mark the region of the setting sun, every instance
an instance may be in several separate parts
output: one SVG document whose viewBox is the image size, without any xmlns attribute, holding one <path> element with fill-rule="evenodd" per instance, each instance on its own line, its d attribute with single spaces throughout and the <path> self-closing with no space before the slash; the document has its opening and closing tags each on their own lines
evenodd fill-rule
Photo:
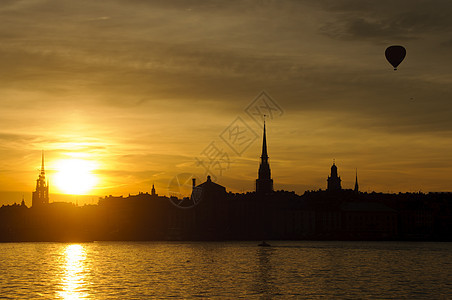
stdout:
<svg viewBox="0 0 452 300">
<path fill-rule="evenodd" d="M 95 168 L 95 164 L 87 160 L 79 159 L 64 159 L 57 162 L 55 168 L 57 172 L 55 175 L 54 183 L 61 192 L 66 194 L 83 195 L 88 193 L 94 188 L 97 183 L 98 179 L 92 172 Z"/>
</svg>

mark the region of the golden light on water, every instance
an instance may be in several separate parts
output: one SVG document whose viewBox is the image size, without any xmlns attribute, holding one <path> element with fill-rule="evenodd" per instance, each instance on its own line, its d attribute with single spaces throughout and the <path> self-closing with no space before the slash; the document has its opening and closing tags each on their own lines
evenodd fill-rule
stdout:
<svg viewBox="0 0 452 300">
<path fill-rule="evenodd" d="M 98 182 L 98 178 L 93 173 L 96 167 L 94 163 L 90 161 L 78 158 L 72 158 L 68 159 L 64 159 L 60 160 L 55 163 L 55 168 L 57 172 L 55 175 L 54 182 L 58 190 L 65 194 L 82 195 L 87 194 L 95 187 Z"/>
<path fill-rule="evenodd" d="M 89 295 L 83 290 L 85 283 L 85 275 L 86 271 L 85 269 L 84 262 L 86 258 L 86 254 L 85 250 L 82 245 L 77 244 L 68 245 L 65 249 L 64 256 L 66 261 L 64 267 L 63 275 L 61 280 L 62 282 L 62 291 L 59 292 L 59 296 L 65 299 L 76 299 L 85 298 Z"/>
</svg>

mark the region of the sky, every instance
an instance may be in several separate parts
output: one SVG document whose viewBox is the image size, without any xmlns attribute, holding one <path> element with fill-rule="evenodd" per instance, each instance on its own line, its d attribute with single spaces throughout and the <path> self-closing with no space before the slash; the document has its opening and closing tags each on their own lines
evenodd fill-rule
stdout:
<svg viewBox="0 0 452 300">
<path fill-rule="evenodd" d="M 452 171 L 452 1 L 418 1 L 409 0 L 374 1 L 354 0 L 288 1 L 155 1 L 129 0 L 95 1 L 43 0 L 3 0 L 0 6 L 0 204 L 20 202 L 22 198 L 30 205 L 44 150 L 46 174 L 50 184 L 51 200 L 60 199 L 64 192 L 58 184 L 64 163 L 70 161 L 89 169 L 75 176 L 73 181 L 94 177 L 92 187 L 80 201 L 97 202 L 97 196 L 134 194 L 150 191 L 153 183 L 158 194 L 169 195 L 173 183 L 189 185 L 187 178 L 195 176 L 200 184 L 208 173 L 230 192 L 253 192 L 261 153 L 263 114 L 267 115 L 266 120 L 269 161 L 275 188 L 303 193 L 307 190 L 324 189 L 334 159 L 344 188 L 353 188 L 357 170 L 360 190 L 383 192 L 451 191 Z M 396 72 L 386 60 L 383 52 L 389 45 L 403 45 L 408 53 Z"/>
</svg>

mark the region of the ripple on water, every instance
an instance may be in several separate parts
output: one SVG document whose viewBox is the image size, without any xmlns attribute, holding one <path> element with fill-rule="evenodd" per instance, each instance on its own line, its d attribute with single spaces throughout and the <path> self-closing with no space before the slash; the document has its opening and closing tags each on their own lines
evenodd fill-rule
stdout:
<svg viewBox="0 0 452 300">
<path fill-rule="evenodd" d="M 447 298 L 452 297 L 451 277 L 452 247 L 449 243 L 374 243 L 352 242 L 271 242 L 276 247 L 266 248 L 256 247 L 256 242 L 202 243 L 150 242 L 146 243 L 120 242 L 100 242 L 81 244 L 49 243 L 20 243 L 0 244 L 0 283 L 2 296 L 16 298 L 82 299 L 87 298 L 105 299 L 126 298 L 185 298 L 189 297 L 216 298 L 285 298 L 289 297 L 304 298 Z"/>
</svg>

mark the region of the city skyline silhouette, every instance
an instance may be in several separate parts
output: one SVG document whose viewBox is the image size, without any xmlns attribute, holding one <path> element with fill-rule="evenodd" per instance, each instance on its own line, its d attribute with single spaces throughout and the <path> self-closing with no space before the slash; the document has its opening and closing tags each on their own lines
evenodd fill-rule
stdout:
<svg viewBox="0 0 452 300">
<path fill-rule="evenodd" d="M 179 174 L 168 188 L 169 195 L 160 195 L 153 184 L 150 192 L 117 196 L 111 195 L 99 198 L 96 204 L 85 204 L 51 201 L 49 194 L 49 182 L 46 178 L 44 152 L 41 153 L 41 166 L 32 200 L 32 206 L 28 207 L 23 198 L 20 204 L 0 206 L 0 241 L 56 241 L 71 242 L 105 240 L 133 241 L 138 240 L 261 240 L 260 246 L 270 247 L 268 240 L 400 240 L 449 240 L 451 227 L 450 216 L 452 205 L 452 193 L 407 193 L 389 194 L 360 192 L 356 169 L 354 189 L 343 188 L 335 160 L 331 166 L 326 189 L 305 191 L 301 196 L 292 191 L 274 190 L 268 151 L 265 119 L 263 125 L 261 154 L 254 190 L 243 193 L 232 193 L 226 187 L 212 181 L 212 175 L 207 175 L 205 182 L 199 183 L 193 174 Z M 185 196 L 183 191 L 188 186 L 191 191 L 189 196 Z"/>
<path fill-rule="evenodd" d="M 19 203 L 18 198 L 20 193 L 22 202 L 29 206 L 33 206 L 33 202 L 49 203 L 49 197 L 52 193 L 49 190 L 49 178 L 46 179 L 44 154 L 44 150 L 41 150 L 41 166 L 38 170 L 39 175 L 36 184 L 31 201 L 26 197 L 24 192 L 18 192 L 10 194 L 9 198 L 3 197 L 4 204 L 15 204 Z M 267 152 L 267 140 L 265 118 L 263 118 L 263 129 L 260 160 L 257 179 L 256 178 L 254 189 L 246 190 L 242 190 L 239 192 L 249 192 L 256 191 L 259 193 L 268 193 L 274 191 L 270 168 L 269 159 Z M 353 189 L 359 192 L 358 181 L 358 175 L 357 168 L 355 168 L 355 178 L 352 184 L 348 179 L 348 186 L 342 188 L 341 181 L 336 164 L 336 160 L 332 159 L 331 171 L 327 178 L 325 186 L 314 187 L 313 189 L 303 191 L 297 194 L 301 195 L 305 192 L 312 190 L 332 190 Z M 71 202 L 75 204 L 95 204 L 102 195 L 86 194 L 88 195 L 68 194 L 62 193 L 56 196 L 56 202 Z M 181 199 L 185 197 L 190 197 L 191 193 L 190 189 L 190 184 L 182 183 L 186 187 L 174 195 Z M 171 185 L 175 183 L 170 183 L 160 188 L 160 192 L 168 197 L 172 196 Z M 206 170 L 205 175 L 210 178 L 212 173 L 214 180 L 218 178 L 221 184 L 222 175 L 217 178 L 214 174 L 217 170 Z M 149 188 L 136 193 L 155 193 L 155 180 Z M 191 178 L 199 178 L 194 173 L 186 173 Z M 78 178 L 74 176 L 69 179 L 77 184 Z M 218 157 L 216 161 L 212 161 L 211 164 L 219 164 Z M 376 192 L 371 190 L 366 190 L 366 192 Z M 389 194 L 394 191 L 384 191 Z M 34 200 L 36 193 L 36 198 L 41 200 Z M 177 179 L 178 174 L 176 177 L 177 182 L 181 179 Z M 423 192 L 420 190 L 412 192 Z M 75 174 L 82 176 L 84 174 Z M 434 192 L 442 192 L 440 191 L 431 191 Z M 127 194 L 131 195 L 131 191 Z"/>
<path fill-rule="evenodd" d="M 448 32 L 451 20 L 447 14 L 438 16 L 437 11 L 448 12 L 450 4 L 438 1 L 409 6 L 400 0 L 392 7 L 382 4 L 321 3 L 314 5 L 304 2 L 245 2 L 204 5 L 201 1 L 168 4 L 164 2 L 132 4 L 123 2 L 103 4 L 45 2 L 24 0 L 19 3 L 8 2 L 0 12 L 2 22 L 0 56 L 2 79 L 0 87 L 3 116 L 0 120 L 1 159 L 0 164 L 0 200 L 5 204 L 21 201 L 23 193 L 30 204 L 41 150 L 46 152 L 50 192 L 56 197 L 65 192 L 54 180 L 64 164 L 83 165 L 92 177 L 83 193 L 96 196 L 123 195 L 149 190 L 153 183 L 161 191 L 177 174 L 190 173 L 205 178 L 204 154 L 214 146 L 230 157 L 230 165 L 212 178 L 235 192 L 254 190 L 256 154 L 261 150 L 256 135 L 261 133 L 261 116 L 267 114 L 268 136 L 272 141 L 271 157 L 274 187 L 299 193 L 324 187 L 324 180 L 333 159 L 337 162 L 344 187 L 353 188 L 356 167 L 359 171 L 361 190 L 383 192 L 450 191 L 452 164 L 449 153 L 452 147 L 451 134 L 450 44 Z M 386 59 L 384 50 L 393 45 L 402 45 L 408 54 L 395 72 Z M 246 138 L 234 143 L 228 138 L 236 128 L 250 130 Z"/>
</svg>

